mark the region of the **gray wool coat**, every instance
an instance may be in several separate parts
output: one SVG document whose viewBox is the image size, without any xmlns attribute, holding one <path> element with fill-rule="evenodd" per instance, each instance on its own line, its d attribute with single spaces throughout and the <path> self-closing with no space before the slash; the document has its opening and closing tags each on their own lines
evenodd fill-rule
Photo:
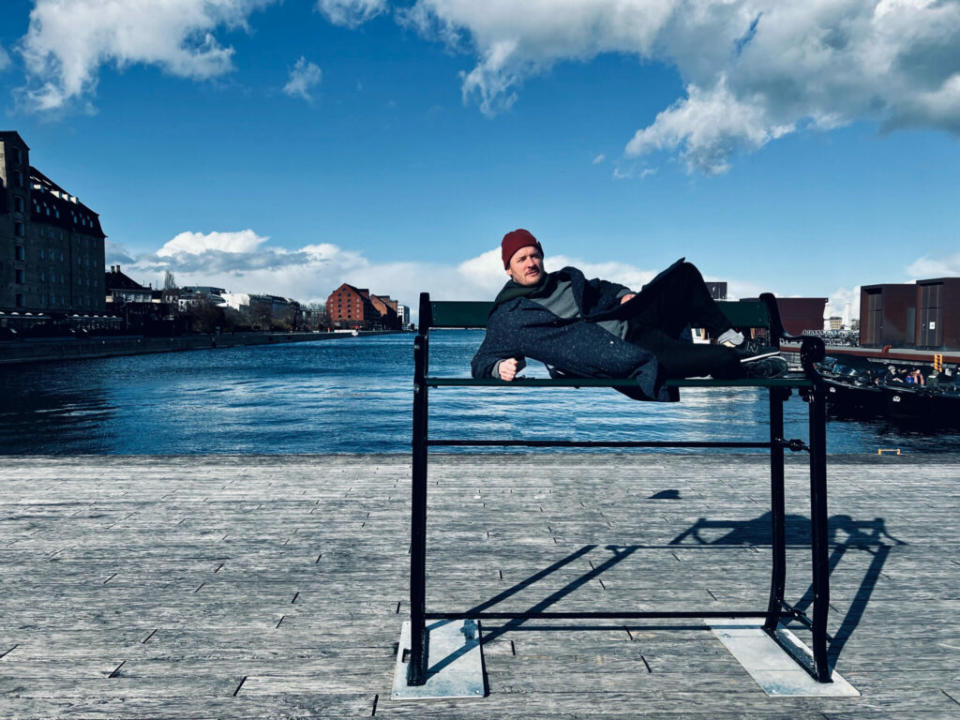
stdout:
<svg viewBox="0 0 960 720">
<path fill-rule="evenodd" d="M 661 400 L 675 400 L 677 395 L 657 386 L 657 360 L 651 352 L 621 339 L 597 324 L 600 320 L 623 319 L 619 297 L 628 289 L 621 285 L 598 279 L 587 280 L 581 271 L 572 267 L 565 267 L 547 277 L 570 281 L 580 318 L 561 318 L 537 301 L 536 297 L 521 296 L 497 302 L 488 319 L 485 338 L 471 363 L 472 376 L 476 378 L 490 377 L 497 363 L 506 358 L 534 359 L 545 363 L 553 376 L 563 375 L 597 378 L 633 378 L 637 380 L 639 393 L 631 387 L 625 394 L 636 399 Z M 501 293 L 520 286 L 510 281 Z"/>
</svg>

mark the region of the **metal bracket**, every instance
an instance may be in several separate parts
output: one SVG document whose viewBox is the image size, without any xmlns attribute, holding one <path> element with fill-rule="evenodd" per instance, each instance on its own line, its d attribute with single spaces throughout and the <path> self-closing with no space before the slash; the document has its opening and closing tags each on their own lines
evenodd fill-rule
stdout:
<svg viewBox="0 0 960 720">
<path fill-rule="evenodd" d="M 709 623 L 712 631 L 734 657 L 747 671 L 767 695 L 805 697 L 857 697 L 861 693 L 835 671 L 830 673 L 828 682 L 819 682 L 815 679 L 816 671 L 812 653 L 791 631 L 780 624 L 770 634 L 758 625 L 749 621 L 741 621 L 732 619 Z"/>
<path fill-rule="evenodd" d="M 410 662 L 411 635 L 409 622 L 403 623 L 396 661 L 393 688 L 391 697 L 395 700 L 411 700 L 465 698 L 483 698 L 485 691 L 479 623 L 474 619 L 453 621 L 438 621 L 426 626 L 427 639 L 426 682 L 421 685 L 410 685 L 408 677 Z"/>
</svg>

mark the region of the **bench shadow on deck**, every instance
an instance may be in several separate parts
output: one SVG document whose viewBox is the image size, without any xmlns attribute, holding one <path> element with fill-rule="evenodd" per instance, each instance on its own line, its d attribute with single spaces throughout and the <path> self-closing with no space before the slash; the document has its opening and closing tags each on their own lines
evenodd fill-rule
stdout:
<svg viewBox="0 0 960 720">
<path fill-rule="evenodd" d="M 702 518 L 664 545 L 603 546 L 612 555 L 606 560 L 579 575 L 532 605 L 517 612 L 539 613 L 546 612 L 560 601 L 595 580 L 601 580 L 604 573 L 640 550 L 669 551 L 672 547 L 692 545 L 707 549 L 727 546 L 759 548 L 770 548 L 771 516 L 768 512 L 751 520 L 743 521 L 710 520 Z M 832 672 L 844 646 L 858 625 L 892 546 L 906 544 L 888 534 L 882 517 L 858 522 L 848 515 L 835 515 L 829 519 L 830 574 L 849 550 L 866 552 L 872 557 L 853 598 L 836 631 L 828 635 L 830 668 Z M 505 634 L 522 630 L 549 632 L 603 631 L 641 628 L 635 620 L 614 624 L 596 624 L 599 619 L 616 620 L 616 612 L 610 612 L 610 618 L 598 618 L 589 624 L 570 617 L 564 624 L 549 625 L 538 619 L 511 618 L 501 625 L 484 624 L 481 645 L 490 644 Z M 487 600 L 463 611 L 464 617 L 486 612 L 554 573 L 600 548 L 596 545 L 585 545 Z M 810 544 L 810 519 L 796 514 L 786 516 L 787 548 L 805 550 Z M 434 659 L 429 668 L 431 674 L 440 672 L 469 650 L 469 645 L 447 656 Z M 710 630 L 693 616 L 689 622 L 653 625 L 657 630 Z M 804 613 L 813 602 L 813 587 L 811 583 L 793 606 Z M 719 538 L 708 539 L 703 536 L 718 531 L 725 532 Z M 794 622 L 791 629 L 803 633 L 803 625 Z"/>
</svg>

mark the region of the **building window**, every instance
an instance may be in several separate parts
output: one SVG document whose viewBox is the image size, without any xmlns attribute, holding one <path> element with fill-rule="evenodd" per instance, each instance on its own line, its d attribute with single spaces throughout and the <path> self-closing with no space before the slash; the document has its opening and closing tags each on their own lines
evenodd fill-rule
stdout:
<svg viewBox="0 0 960 720">
<path fill-rule="evenodd" d="M 25 233 L 25 228 L 23 222 L 14 222 L 14 234 L 18 237 L 24 237 Z"/>
<path fill-rule="evenodd" d="M 22 188 L 24 187 L 24 182 L 23 173 L 19 170 L 14 173 L 16 186 Z"/>
<path fill-rule="evenodd" d="M 15 259 L 22 262 L 25 258 L 24 246 L 17 245 L 15 248 Z"/>
<path fill-rule="evenodd" d="M 23 213 L 24 209 L 24 202 L 22 197 L 18 196 L 14 196 L 14 210 L 19 213 Z"/>
<path fill-rule="evenodd" d="M 20 269 L 15 269 L 15 283 L 19 285 L 24 284 L 25 278 L 24 270 Z"/>
<path fill-rule="evenodd" d="M 21 165 L 23 164 L 23 156 L 21 148 L 15 148 L 14 153 L 16 164 Z"/>
<path fill-rule="evenodd" d="M 24 298 L 23 294 L 16 294 L 15 299 L 15 303 L 16 307 L 20 308 L 24 307 Z"/>
</svg>

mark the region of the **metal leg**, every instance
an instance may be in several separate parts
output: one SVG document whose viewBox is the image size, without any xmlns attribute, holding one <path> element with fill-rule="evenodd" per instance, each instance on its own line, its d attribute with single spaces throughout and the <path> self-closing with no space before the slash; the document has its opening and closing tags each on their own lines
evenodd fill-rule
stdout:
<svg viewBox="0 0 960 720">
<path fill-rule="evenodd" d="M 826 467 L 826 395 L 823 383 L 817 382 L 810 396 L 810 475 L 812 550 L 813 619 L 812 636 L 814 660 L 817 679 L 821 682 L 830 682 L 831 673 L 829 668 L 826 642 L 829 595 L 828 528 Z"/>
<path fill-rule="evenodd" d="M 427 655 L 425 621 L 425 572 L 426 550 L 427 480 L 427 447 L 428 389 L 425 382 L 427 347 L 428 340 L 425 335 L 418 334 L 414 341 L 415 369 L 413 413 L 412 466 L 410 611 L 411 649 L 409 660 L 408 685 L 423 685 L 426 681 Z"/>
<path fill-rule="evenodd" d="M 784 449 L 781 443 L 783 439 L 784 410 L 783 403 L 789 395 L 789 391 L 771 387 L 769 408 L 770 416 L 771 466 L 771 533 L 772 563 L 770 595 L 764 629 L 770 634 L 774 633 L 778 625 L 784 598 L 786 563 L 785 558 L 785 546 Z"/>
</svg>

